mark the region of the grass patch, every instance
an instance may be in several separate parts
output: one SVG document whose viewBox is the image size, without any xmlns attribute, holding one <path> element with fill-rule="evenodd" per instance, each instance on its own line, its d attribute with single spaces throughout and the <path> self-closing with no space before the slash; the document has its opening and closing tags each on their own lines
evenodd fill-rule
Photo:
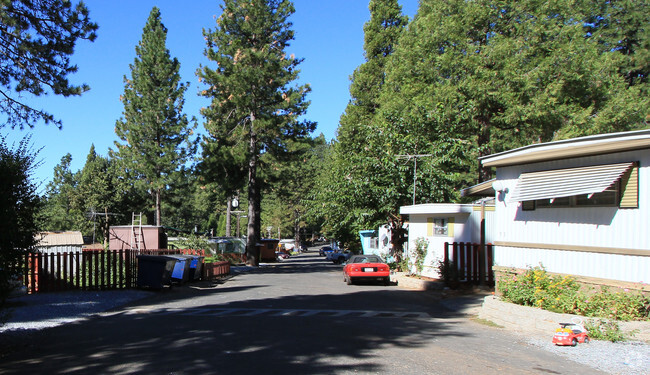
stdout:
<svg viewBox="0 0 650 375">
<path fill-rule="evenodd" d="M 489 320 L 484 319 L 477 317 L 472 317 L 471 320 L 479 324 L 490 327 L 497 328 L 506 328 L 493 322 Z"/>
</svg>

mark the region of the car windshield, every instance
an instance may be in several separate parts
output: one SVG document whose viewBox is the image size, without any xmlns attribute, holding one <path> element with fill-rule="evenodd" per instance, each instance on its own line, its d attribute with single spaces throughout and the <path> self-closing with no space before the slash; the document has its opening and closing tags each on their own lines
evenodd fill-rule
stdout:
<svg viewBox="0 0 650 375">
<path fill-rule="evenodd" d="M 383 263 L 381 259 L 377 256 L 357 256 L 352 259 L 352 263 Z"/>
</svg>

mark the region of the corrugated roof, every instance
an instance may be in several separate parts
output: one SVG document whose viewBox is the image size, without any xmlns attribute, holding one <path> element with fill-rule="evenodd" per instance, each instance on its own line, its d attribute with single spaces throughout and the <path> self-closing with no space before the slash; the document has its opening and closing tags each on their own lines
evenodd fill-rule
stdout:
<svg viewBox="0 0 650 375">
<path fill-rule="evenodd" d="M 80 231 L 68 231 L 64 232 L 39 232 L 35 237 L 37 243 L 36 246 L 50 246 L 73 245 L 84 245 L 83 237 Z"/>
<path fill-rule="evenodd" d="M 623 163 L 602 165 L 524 173 L 520 175 L 514 190 L 508 200 L 511 202 L 558 198 L 598 193 L 602 192 L 614 184 L 635 163 Z"/>
</svg>

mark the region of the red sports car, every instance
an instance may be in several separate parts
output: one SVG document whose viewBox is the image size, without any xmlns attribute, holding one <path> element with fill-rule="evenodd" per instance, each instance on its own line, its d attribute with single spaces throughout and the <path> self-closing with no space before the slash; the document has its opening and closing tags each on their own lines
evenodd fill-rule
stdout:
<svg viewBox="0 0 650 375">
<path fill-rule="evenodd" d="M 352 285 L 355 281 L 362 280 L 371 280 L 382 281 L 386 285 L 390 285 L 390 270 L 388 265 L 377 255 L 353 255 L 347 262 L 343 269 L 344 275 L 344 281 L 346 281 L 348 285 Z"/>
</svg>

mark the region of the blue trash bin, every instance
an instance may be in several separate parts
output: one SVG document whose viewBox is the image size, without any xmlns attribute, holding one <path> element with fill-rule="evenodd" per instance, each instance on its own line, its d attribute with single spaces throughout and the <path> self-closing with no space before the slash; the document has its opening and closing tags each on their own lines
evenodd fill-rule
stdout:
<svg viewBox="0 0 650 375">
<path fill-rule="evenodd" d="M 203 256 L 193 255 L 182 255 L 190 261 L 189 272 L 189 280 L 193 281 L 201 278 L 203 266 L 204 258 Z"/>
<path fill-rule="evenodd" d="M 190 273 L 190 259 L 189 259 L 182 255 L 168 255 L 168 257 L 175 259 L 176 263 L 173 269 L 172 273 L 171 278 L 173 282 L 184 283 L 189 281 Z"/>
<path fill-rule="evenodd" d="M 149 255 L 137 255 L 137 287 L 142 288 L 161 289 L 166 285 L 171 285 L 171 278 L 173 270 L 177 261 L 173 258 L 165 256 Z"/>
</svg>

